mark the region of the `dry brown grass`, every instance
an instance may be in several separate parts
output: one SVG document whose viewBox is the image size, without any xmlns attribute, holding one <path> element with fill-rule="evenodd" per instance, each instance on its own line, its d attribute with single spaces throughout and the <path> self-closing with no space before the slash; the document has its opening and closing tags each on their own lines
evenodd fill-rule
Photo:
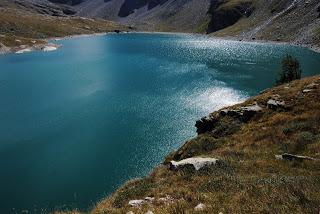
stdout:
<svg viewBox="0 0 320 214">
<path fill-rule="evenodd" d="M 273 94 L 279 94 L 286 102 L 288 109 L 275 111 L 266 108 L 247 123 L 242 123 L 240 127 L 228 127 L 234 131 L 224 133 L 222 137 L 212 136 L 210 132 L 200 135 L 196 138 L 189 141 L 177 151 L 171 154 L 166 158 L 165 163 L 173 159 L 177 160 L 192 156 L 206 156 L 219 158 L 228 163 L 227 167 L 217 168 L 198 172 L 186 171 L 170 171 L 166 165 L 162 165 L 155 169 L 152 174 L 145 178 L 128 182 L 111 196 L 99 202 L 91 212 L 95 214 L 106 213 L 125 213 L 130 210 L 136 213 L 145 213 L 148 209 L 156 213 L 199 213 L 194 211 L 194 207 L 199 203 L 206 203 L 206 209 L 200 213 L 319 213 L 320 203 L 320 161 L 293 162 L 274 159 L 275 155 L 287 152 L 302 155 L 306 155 L 320 159 L 320 85 L 311 92 L 306 94 L 302 93 L 303 88 L 312 82 L 320 82 L 320 77 L 318 76 L 290 83 L 288 90 L 284 85 L 271 89 L 260 95 L 252 98 L 237 106 L 247 105 L 256 102 L 263 106 Z M 148 196 L 158 198 L 169 195 L 174 199 L 172 203 L 165 204 L 157 202 L 137 208 L 128 207 L 128 201 L 134 199 L 142 199 Z"/>
</svg>

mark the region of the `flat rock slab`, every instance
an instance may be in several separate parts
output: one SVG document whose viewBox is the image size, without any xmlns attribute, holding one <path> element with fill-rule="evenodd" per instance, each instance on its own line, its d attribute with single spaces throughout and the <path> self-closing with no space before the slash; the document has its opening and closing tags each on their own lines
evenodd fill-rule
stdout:
<svg viewBox="0 0 320 214">
<path fill-rule="evenodd" d="M 194 169 L 198 171 L 199 170 L 203 168 L 203 167 L 207 167 L 212 165 L 216 165 L 219 161 L 218 159 L 212 158 L 204 158 L 199 157 L 195 158 L 189 158 L 179 161 L 170 161 L 170 169 L 173 170 L 177 170 L 186 166 L 190 165 L 194 167 Z"/>
<path fill-rule="evenodd" d="M 138 207 L 144 204 L 145 204 L 145 200 L 131 200 L 127 203 L 131 206 L 134 207 Z"/>
<path fill-rule="evenodd" d="M 295 161 L 311 160 L 313 161 L 314 160 L 318 160 L 316 159 L 311 157 L 305 156 L 296 155 L 285 153 L 286 154 L 279 155 L 275 155 L 276 159 L 281 160 L 286 160 L 293 161 L 297 160 Z"/>
</svg>

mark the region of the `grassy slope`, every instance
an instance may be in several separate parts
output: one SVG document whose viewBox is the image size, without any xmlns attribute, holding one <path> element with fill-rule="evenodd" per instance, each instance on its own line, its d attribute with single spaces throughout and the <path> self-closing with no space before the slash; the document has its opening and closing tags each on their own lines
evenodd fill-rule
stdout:
<svg viewBox="0 0 320 214">
<path fill-rule="evenodd" d="M 126 27 L 113 22 L 102 20 L 87 19 L 78 17 L 56 17 L 32 13 L 12 8 L 2 9 L 0 7 L 0 42 L 7 46 L 15 46 L 23 44 L 27 44 L 32 45 L 31 41 L 35 40 L 39 43 L 45 43 L 44 39 L 52 37 L 60 37 L 78 34 L 89 34 L 101 32 L 109 32 L 117 29 L 126 30 Z M 17 42 L 16 39 L 21 40 L 21 42 Z"/>
<path fill-rule="evenodd" d="M 166 159 L 164 164 L 173 159 L 177 160 L 195 156 L 219 158 L 227 162 L 229 167 L 198 172 L 182 171 L 171 171 L 165 164 L 158 167 L 146 178 L 130 181 L 120 188 L 111 196 L 98 203 L 91 212 L 95 214 L 106 213 L 125 213 L 130 210 L 136 213 L 145 213 L 148 209 L 158 213 L 194 213 L 194 207 L 199 203 L 204 203 L 208 207 L 202 213 L 303 213 L 318 213 L 320 204 L 320 166 L 319 161 L 313 161 L 293 162 L 275 159 L 275 155 L 290 152 L 294 154 L 305 155 L 320 159 L 320 85 L 311 92 L 305 94 L 301 91 L 309 84 L 313 82 L 320 83 L 320 77 L 316 76 L 291 83 L 287 86 L 282 85 L 268 90 L 262 94 L 252 98 L 241 104 L 230 108 L 234 108 L 257 102 L 264 107 L 269 98 L 276 94 L 281 96 L 289 108 L 285 110 L 273 110 L 265 108 L 247 123 L 240 123 L 227 116 L 222 119 L 212 132 L 204 133 L 189 141 L 177 151 L 171 154 Z M 158 198 L 170 195 L 173 199 L 173 203 L 168 204 L 157 202 L 152 205 L 148 204 L 138 208 L 128 207 L 128 201 L 134 199 L 142 199 L 148 196 Z"/>
</svg>

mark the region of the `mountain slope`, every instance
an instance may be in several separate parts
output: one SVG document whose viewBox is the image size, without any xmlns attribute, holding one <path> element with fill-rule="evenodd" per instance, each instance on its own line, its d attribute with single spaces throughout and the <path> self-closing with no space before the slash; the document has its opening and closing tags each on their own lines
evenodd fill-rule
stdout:
<svg viewBox="0 0 320 214">
<path fill-rule="evenodd" d="M 248 40 L 254 39 L 265 40 L 293 42 L 299 44 L 320 46 L 320 2 L 317 0 L 271 0 L 269 1 L 261 0 L 156 0 L 46 0 L 18 0 L 13 3 L 20 7 L 43 14 L 47 14 L 55 16 L 68 16 L 72 15 L 106 19 L 137 27 L 138 30 L 155 31 L 186 32 L 206 33 L 214 36 L 229 37 Z M 5 2 L 12 2 L 8 0 L 1 0 L 0 3 Z"/>
<path fill-rule="evenodd" d="M 252 2 L 252 6 L 254 10 L 248 18 L 242 18 L 235 24 L 216 32 L 209 31 L 216 36 L 233 36 L 244 39 L 255 39 L 292 42 L 306 44 L 312 44 L 320 47 L 320 26 L 319 11 L 316 9 L 320 7 L 320 2 L 316 0 L 305 1 L 303 0 L 274 0 L 266 2 L 267 1 L 256 1 L 258 0 Z"/>
<path fill-rule="evenodd" d="M 317 0 L 269 0 L 271 1 L 260 0 L 155 0 L 87 0 L 76 5 L 72 8 L 77 11 L 77 15 L 91 17 L 98 17 L 116 21 L 136 26 L 139 30 L 160 31 L 187 32 L 207 33 L 216 36 L 229 36 L 241 39 L 255 39 L 292 42 L 320 46 L 320 2 Z"/>
</svg>

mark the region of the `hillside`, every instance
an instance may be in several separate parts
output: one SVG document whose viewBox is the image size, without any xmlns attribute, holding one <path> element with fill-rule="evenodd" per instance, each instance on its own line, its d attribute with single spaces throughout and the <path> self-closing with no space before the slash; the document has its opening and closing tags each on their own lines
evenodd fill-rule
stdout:
<svg viewBox="0 0 320 214">
<path fill-rule="evenodd" d="M 112 32 L 116 30 L 127 30 L 128 28 L 123 25 L 114 22 L 101 19 L 92 19 L 69 15 L 68 14 L 71 10 L 67 13 L 67 8 L 63 6 L 57 6 L 47 1 L 40 1 L 28 0 L 28 2 L 24 1 L 14 1 L 0 0 L 0 53 L 5 53 L 27 48 L 30 47 L 37 49 L 42 47 L 42 45 L 46 43 L 47 38 L 68 36 L 78 34 L 90 34 L 103 32 Z"/>
<path fill-rule="evenodd" d="M 262 0 L 185 0 L 178 1 L 172 0 L 88 0 L 75 1 L 59 0 L 58 2 L 68 5 L 72 5 L 77 15 L 89 17 L 98 17 L 136 26 L 139 30 L 207 33 L 214 36 L 229 37 L 248 40 L 254 39 L 265 40 L 293 42 L 299 44 L 315 45 L 319 47 L 320 39 L 320 2 L 317 0 L 311 0 L 307 1 L 301 0 L 272 0 L 268 1 Z"/>
<path fill-rule="evenodd" d="M 296 81 L 267 90 L 243 103 L 222 109 L 196 122 L 199 136 L 188 141 L 179 149 L 166 157 L 164 163 L 157 168 L 147 177 L 130 181 L 120 188 L 114 194 L 98 203 L 91 212 L 95 214 L 102 213 L 145 213 L 149 211 L 157 213 L 318 213 L 320 204 L 320 163 L 320 102 L 320 76 L 317 76 Z M 187 159 L 200 157 L 211 158 L 202 163 L 200 159 Z M 193 160 L 193 164 L 182 165 L 183 161 L 187 161 Z"/>
<path fill-rule="evenodd" d="M 260 0 L 183 0 L 179 1 L 173 0 L 60 0 L 18 0 L 14 1 L 4 0 L 0 0 L 0 7 L 6 14 L 10 13 L 14 15 L 22 15 L 26 12 L 26 16 L 31 13 L 36 15 L 34 19 L 36 23 L 43 18 L 36 18 L 38 14 L 48 17 L 52 19 L 59 17 L 59 20 L 67 20 L 71 19 L 79 25 L 80 21 L 76 21 L 71 17 L 85 17 L 97 19 L 104 19 L 131 26 L 136 28 L 141 31 L 158 31 L 181 32 L 203 33 L 220 37 L 230 37 L 234 39 L 245 40 L 255 40 L 282 41 L 305 45 L 319 48 L 320 44 L 320 2 L 317 0 L 311 0 L 307 1 L 301 0 L 272 0 L 268 1 Z M 71 27 L 70 34 L 75 32 L 80 33 L 91 33 L 96 31 L 83 29 L 88 23 L 79 28 L 83 28 L 77 30 Z M 12 35 L 19 36 L 21 29 L 12 29 Z M 52 32 L 57 31 L 57 26 L 52 21 Z M 22 12 L 16 14 L 10 10 L 13 8 Z M 101 28 L 98 32 L 104 31 L 109 28 Z M 11 24 L 16 24 L 13 19 Z M 7 34 L 2 30 L 1 34 Z M 0 24 L 4 25 L 3 20 Z M 29 19 L 33 17 L 29 15 Z M 16 20 L 20 20 L 18 16 Z"/>
</svg>

